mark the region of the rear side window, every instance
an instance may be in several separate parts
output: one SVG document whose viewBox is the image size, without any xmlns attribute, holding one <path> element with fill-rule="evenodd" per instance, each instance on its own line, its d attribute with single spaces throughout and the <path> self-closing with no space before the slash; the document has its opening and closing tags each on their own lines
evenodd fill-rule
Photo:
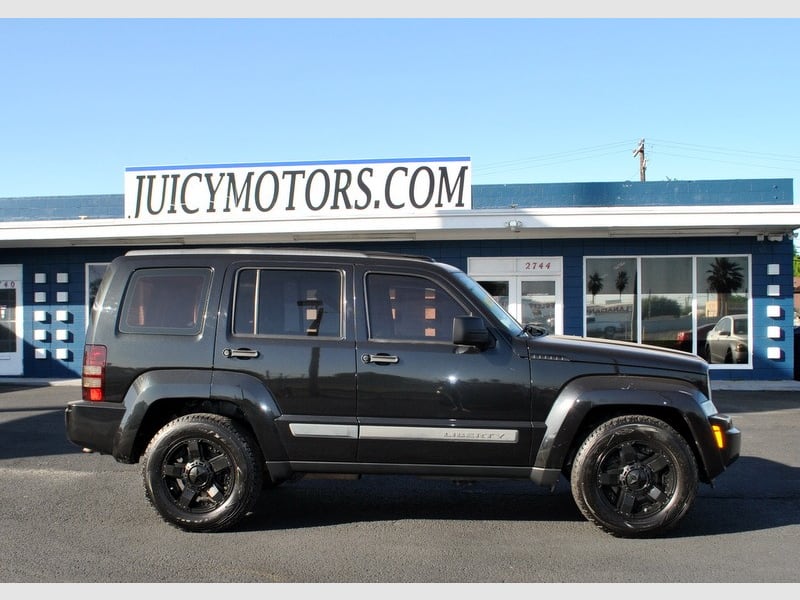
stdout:
<svg viewBox="0 0 800 600">
<path fill-rule="evenodd" d="M 237 335 L 342 337 L 341 299 L 342 295 L 342 276 L 340 271 L 275 269 L 258 269 L 246 268 L 237 274 L 234 308 L 233 333 Z"/>
<path fill-rule="evenodd" d="M 132 276 L 125 295 L 121 312 L 120 331 L 126 333 L 140 333 L 186 335 L 196 335 L 200 333 L 207 304 L 212 270 L 205 268 L 154 268 L 137 270 Z"/>
</svg>

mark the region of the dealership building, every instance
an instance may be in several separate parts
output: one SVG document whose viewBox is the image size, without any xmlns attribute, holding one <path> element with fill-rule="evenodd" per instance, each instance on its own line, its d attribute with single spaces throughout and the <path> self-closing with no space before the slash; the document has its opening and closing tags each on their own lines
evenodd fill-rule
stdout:
<svg viewBox="0 0 800 600">
<path fill-rule="evenodd" d="M 124 170 L 124 193 L 104 195 L 0 198 L 0 378 L 73 379 L 80 376 L 88 309 L 108 262 L 129 250 L 153 247 L 285 246 L 388 251 L 427 256 L 463 269 L 477 280 L 517 319 L 552 333 L 605 338 L 686 350 L 709 360 L 713 380 L 794 380 L 793 237 L 800 224 L 800 210 L 793 202 L 793 179 L 766 179 L 473 185 L 469 158 L 441 158 L 135 167 Z"/>
</svg>

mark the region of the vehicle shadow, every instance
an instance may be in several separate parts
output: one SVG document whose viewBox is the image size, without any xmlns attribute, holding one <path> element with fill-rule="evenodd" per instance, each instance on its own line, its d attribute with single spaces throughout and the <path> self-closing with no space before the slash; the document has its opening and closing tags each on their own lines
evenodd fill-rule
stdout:
<svg viewBox="0 0 800 600">
<path fill-rule="evenodd" d="M 242 523 L 240 530 L 296 529 L 372 521 L 433 520 L 544 522 L 573 522 L 585 520 L 572 499 L 568 483 L 562 478 L 553 492 L 526 481 L 479 481 L 467 483 L 396 476 L 365 476 L 357 481 L 300 479 L 263 492 L 253 515 Z M 741 457 L 731 468 L 734 472 L 723 474 L 713 487 L 701 484 L 695 503 L 689 513 L 674 531 L 668 533 L 663 537 L 684 538 L 767 530 L 800 524 L 800 469 L 757 457 Z"/>
<path fill-rule="evenodd" d="M 416 520 L 503 521 L 581 521 L 582 517 L 571 498 L 566 482 L 562 481 L 553 493 L 526 481 L 490 481 L 462 482 L 391 475 L 381 476 L 364 476 L 356 481 L 321 480 L 305 479 L 285 483 L 278 487 L 264 491 L 253 515 L 242 523 L 240 530 L 298 529 L 363 522 Z"/>
<path fill-rule="evenodd" d="M 24 411 L 16 408 L 8 408 L 0 406 L 0 460 L 5 459 L 48 456 L 77 453 L 81 453 L 82 449 L 71 443 L 66 436 L 64 410 L 50 407 L 37 407 L 33 406 L 25 407 Z M 29 416 L 21 417 L 17 415 L 35 413 Z"/>
</svg>

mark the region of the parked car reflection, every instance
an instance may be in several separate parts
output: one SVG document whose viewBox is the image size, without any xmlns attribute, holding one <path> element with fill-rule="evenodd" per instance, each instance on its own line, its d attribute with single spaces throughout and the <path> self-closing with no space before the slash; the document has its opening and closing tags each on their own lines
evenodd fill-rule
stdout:
<svg viewBox="0 0 800 600">
<path fill-rule="evenodd" d="M 626 324 L 618 320 L 599 320 L 594 314 L 589 314 L 586 318 L 587 337 L 600 337 L 610 339 L 624 339 L 626 332 Z"/>
<path fill-rule="evenodd" d="M 697 328 L 697 352 L 699 356 L 707 360 L 706 347 L 706 339 L 709 331 L 712 330 L 716 323 L 709 323 L 711 324 L 699 325 Z M 692 330 L 685 330 L 677 333 L 675 347 L 680 350 L 688 352 L 693 352 L 692 339 Z"/>
<path fill-rule="evenodd" d="M 710 363 L 742 364 L 748 362 L 748 318 L 747 314 L 723 316 L 707 334 L 705 348 L 705 358 Z"/>
</svg>

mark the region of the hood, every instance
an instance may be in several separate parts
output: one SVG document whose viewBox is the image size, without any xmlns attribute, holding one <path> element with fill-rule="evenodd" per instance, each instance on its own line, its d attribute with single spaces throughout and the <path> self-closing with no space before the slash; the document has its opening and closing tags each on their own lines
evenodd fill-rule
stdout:
<svg viewBox="0 0 800 600">
<path fill-rule="evenodd" d="M 708 368 L 707 362 L 694 354 L 678 350 L 621 341 L 561 335 L 546 335 L 538 337 L 528 339 L 529 356 L 534 360 L 538 357 L 588 363 L 613 365 L 622 370 L 626 367 L 662 369 L 706 375 Z"/>
</svg>

